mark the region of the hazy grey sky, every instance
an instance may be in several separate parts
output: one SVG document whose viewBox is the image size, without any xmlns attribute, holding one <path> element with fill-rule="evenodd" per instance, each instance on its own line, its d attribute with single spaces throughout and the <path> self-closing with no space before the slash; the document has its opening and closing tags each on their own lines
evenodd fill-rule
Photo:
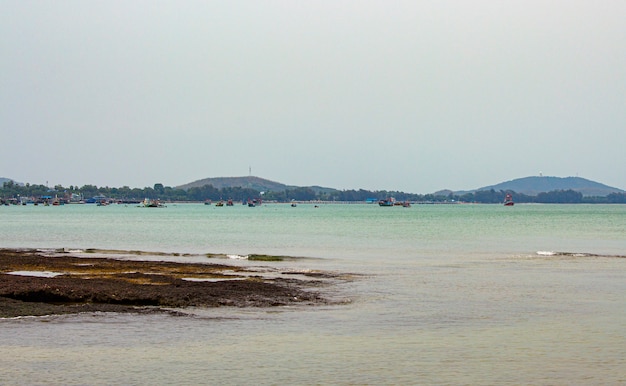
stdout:
<svg viewBox="0 0 626 386">
<path fill-rule="evenodd" d="M 0 0 L 0 175 L 29 183 L 145 187 L 158 182 L 171 187 L 203 178 L 251 174 L 288 184 L 430 193 L 440 189 L 471 189 L 529 175 L 578 176 L 626 189 L 626 0 L 454 1 L 292 1 L 46 1 Z"/>
</svg>

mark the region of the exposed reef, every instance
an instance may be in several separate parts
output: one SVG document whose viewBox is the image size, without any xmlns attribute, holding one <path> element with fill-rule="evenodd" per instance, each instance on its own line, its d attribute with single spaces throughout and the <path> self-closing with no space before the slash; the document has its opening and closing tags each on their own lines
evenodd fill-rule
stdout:
<svg viewBox="0 0 626 386">
<path fill-rule="evenodd" d="M 133 312 L 137 313 L 166 312 L 177 313 L 186 307 L 217 307 L 222 306 L 245 307 L 265 307 L 301 304 L 313 305 L 331 303 L 318 292 L 320 287 L 327 284 L 322 279 L 339 278 L 339 275 L 323 272 L 302 272 L 302 279 L 294 278 L 294 272 L 278 272 L 265 277 L 256 270 L 244 267 L 215 264 L 125 260 L 100 257 L 79 257 L 66 253 L 48 253 L 37 250 L 0 249 L 0 317 L 77 313 L 82 312 Z"/>
</svg>

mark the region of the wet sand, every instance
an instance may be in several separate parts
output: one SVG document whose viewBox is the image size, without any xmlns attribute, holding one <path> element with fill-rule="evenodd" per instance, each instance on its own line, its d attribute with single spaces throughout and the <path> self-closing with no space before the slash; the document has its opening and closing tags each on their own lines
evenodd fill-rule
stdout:
<svg viewBox="0 0 626 386">
<path fill-rule="evenodd" d="M 218 264 L 194 264 L 153 261 L 134 261 L 105 258 L 93 258 L 77 257 L 67 253 L 57 253 L 51 254 L 36 250 L 0 249 L 0 317 L 33 316 L 87 312 L 124 312 L 143 313 L 166 312 L 176 314 L 186 307 L 217 307 L 222 306 L 245 307 L 265 307 L 301 304 L 313 305 L 330 303 L 315 289 L 323 283 L 318 280 L 301 280 L 288 277 L 262 277 L 245 268 Z M 23 272 L 19 276 L 7 272 Z"/>
</svg>

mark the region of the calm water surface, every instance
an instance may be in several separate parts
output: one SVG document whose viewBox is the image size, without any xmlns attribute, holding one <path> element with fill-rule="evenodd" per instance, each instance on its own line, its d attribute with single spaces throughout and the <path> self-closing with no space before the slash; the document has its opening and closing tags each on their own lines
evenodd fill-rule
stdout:
<svg viewBox="0 0 626 386">
<path fill-rule="evenodd" d="M 507 208 L 495 205 L 420 205 L 409 208 L 382 208 L 372 205 L 269 205 L 253 208 L 181 204 L 155 209 L 118 205 L 103 207 L 88 205 L 0 207 L 2 247 L 133 250 L 198 254 L 191 260 L 216 262 L 201 255 L 206 253 L 245 254 L 260 253 L 299 256 L 298 260 L 266 264 L 284 270 L 314 269 L 355 273 L 355 279 L 327 288 L 329 297 L 351 300 L 346 305 L 260 309 L 193 309 L 188 317 L 93 314 L 0 320 L 0 384 L 522 384 L 626 384 L 626 268 L 626 214 L 626 205 L 519 205 Z M 221 259 L 217 262 L 260 265 L 249 261 Z"/>
</svg>

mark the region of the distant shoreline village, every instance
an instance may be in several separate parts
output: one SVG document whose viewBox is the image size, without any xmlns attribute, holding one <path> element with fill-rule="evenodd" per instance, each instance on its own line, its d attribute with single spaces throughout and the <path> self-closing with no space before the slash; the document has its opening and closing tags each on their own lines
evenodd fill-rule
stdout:
<svg viewBox="0 0 626 386">
<path fill-rule="evenodd" d="M 341 190 L 316 186 L 306 187 L 290 186 L 257 177 L 238 177 L 208 178 L 177 187 L 168 187 L 160 183 L 141 189 L 124 186 L 120 188 L 100 187 L 92 185 L 64 187 L 58 184 L 52 188 L 44 185 L 21 184 L 5 178 L 0 189 L 0 204 L 5 205 L 33 205 L 58 206 L 68 204 L 94 204 L 98 205 L 121 204 L 130 204 L 147 207 L 164 207 L 163 202 L 192 202 L 210 204 L 218 206 L 232 206 L 236 203 L 253 207 L 266 203 L 291 203 L 293 207 L 298 203 L 366 203 L 387 206 L 409 207 L 413 204 L 459 204 L 466 203 L 499 204 L 507 202 L 510 207 L 515 203 L 584 203 L 621 204 L 626 203 L 626 191 L 577 177 L 526 177 L 470 191 L 457 192 L 445 190 L 430 194 L 416 194 L 397 191 Z"/>
</svg>

